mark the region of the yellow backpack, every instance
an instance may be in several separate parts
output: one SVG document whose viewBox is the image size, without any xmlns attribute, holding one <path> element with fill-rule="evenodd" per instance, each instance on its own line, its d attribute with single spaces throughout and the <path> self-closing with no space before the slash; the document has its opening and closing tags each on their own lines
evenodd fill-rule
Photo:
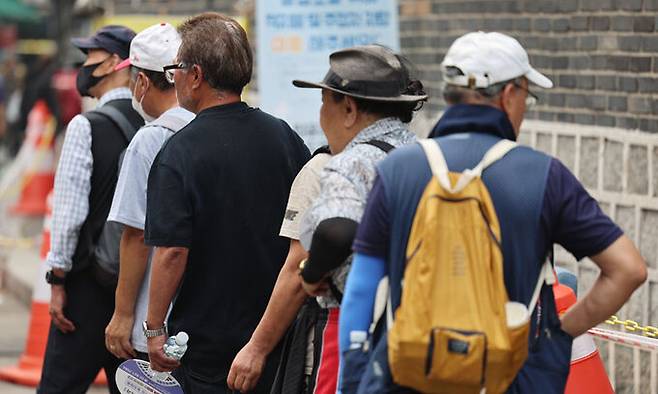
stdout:
<svg viewBox="0 0 658 394">
<path fill-rule="evenodd" d="M 407 264 L 405 269 L 401 301 L 388 335 L 388 356 L 393 379 L 397 384 L 426 393 L 504 393 L 510 385 L 527 357 L 530 315 L 536 304 L 543 283 L 553 283 L 554 275 L 550 263 L 544 263 L 530 305 L 509 301 L 504 281 L 500 226 L 489 193 L 480 176 L 483 170 L 508 153 L 517 144 L 503 139 L 492 147 L 477 166 L 462 173 L 450 173 L 438 144 L 432 140 L 422 140 L 420 143 L 426 155 L 433 174 L 420 200 L 413 222 L 406 253 Z"/>
</svg>

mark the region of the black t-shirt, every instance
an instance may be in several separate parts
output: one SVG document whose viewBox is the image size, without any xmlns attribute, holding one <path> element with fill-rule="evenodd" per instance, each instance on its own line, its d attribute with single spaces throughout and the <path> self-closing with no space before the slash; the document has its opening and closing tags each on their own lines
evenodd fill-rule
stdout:
<svg viewBox="0 0 658 394">
<path fill-rule="evenodd" d="M 235 355 L 247 342 L 262 316 L 278 274 L 287 254 L 289 240 L 278 236 L 292 180 L 311 155 L 301 139 L 284 121 L 241 103 L 234 103 L 204 110 L 187 126 L 169 139 L 156 158 L 150 171 L 148 183 L 145 240 L 148 245 L 189 248 L 188 262 L 169 320 L 169 332 L 186 331 L 190 336 L 189 347 L 183 360 L 184 365 L 207 379 L 225 378 Z"/>
</svg>

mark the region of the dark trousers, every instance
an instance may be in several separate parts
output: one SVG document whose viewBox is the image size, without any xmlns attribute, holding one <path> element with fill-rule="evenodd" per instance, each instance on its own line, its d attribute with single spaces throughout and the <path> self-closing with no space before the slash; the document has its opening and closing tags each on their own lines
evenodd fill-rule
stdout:
<svg viewBox="0 0 658 394">
<path fill-rule="evenodd" d="M 150 362 L 148 353 L 146 353 L 135 350 L 136 356 L 135 358 L 143 361 Z"/>
<path fill-rule="evenodd" d="M 196 376 L 183 365 L 172 372 L 172 376 L 179 382 L 184 393 L 189 394 L 225 394 L 234 393 L 234 391 L 230 390 L 227 385 L 226 378 L 219 379 L 210 383 L 207 379 L 202 379 Z"/>
<path fill-rule="evenodd" d="M 185 394 L 237 394 L 240 392 L 228 389 L 227 378 L 228 372 L 212 379 L 195 374 L 188 366 L 183 364 L 171 373 L 174 378 L 178 381 Z M 266 366 L 255 389 L 249 392 L 251 394 L 269 394 L 271 385 L 274 375 L 274 368 Z M 273 352 L 274 367 L 279 358 L 279 351 Z"/>
<path fill-rule="evenodd" d="M 240 392 L 229 389 L 227 384 L 228 368 L 224 371 L 215 369 L 214 375 L 208 375 L 207 368 L 199 368 L 199 366 L 194 367 L 188 364 L 183 356 L 180 367 L 174 370 L 171 374 L 179 383 L 185 394 L 228 394 L 233 393 L 237 394 Z M 274 380 L 276 369 L 281 357 L 281 347 L 277 346 L 269 355 L 261 375 L 255 388 L 248 393 L 250 394 L 269 394 Z"/>
<path fill-rule="evenodd" d="M 106 350 L 104 336 L 105 329 L 113 313 L 114 307 L 114 290 L 100 285 L 94 278 L 89 268 L 80 272 L 70 273 L 66 283 L 67 303 L 63 313 L 77 327 L 74 332 L 64 334 L 51 323 L 41 380 L 36 392 L 42 394 L 60 393 L 64 394 L 85 393 L 99 372 L 103 368 L 106 374 L 110 393 L 119 393 L 115 381 L 115 373 L 122 360 L 118 359 Z"/>
</svg>

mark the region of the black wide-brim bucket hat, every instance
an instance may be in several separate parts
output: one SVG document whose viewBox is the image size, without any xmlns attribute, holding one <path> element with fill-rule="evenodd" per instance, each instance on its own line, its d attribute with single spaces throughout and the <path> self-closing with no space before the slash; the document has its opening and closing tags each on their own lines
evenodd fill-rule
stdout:
<svg viewBox="0 0 658 394">
<path fill-rule="evenodd" d="M 293 85 L 300 88 L 313 88 L 326 89 L 360 99 L 389 102 L 415 102 L 427 100 L 428 96 L 424 94 L 420 95 L 405 94 L 411 82 L 409 75 L 409 71 L 399 56 L 389 49 L 379 45 L 368 45 L 349 48 L 335 52 L 330 55 L 330 69 L 324 78 L 322 82 L 313 82 L 298 80 L 293 80 Z"/>
</svg>

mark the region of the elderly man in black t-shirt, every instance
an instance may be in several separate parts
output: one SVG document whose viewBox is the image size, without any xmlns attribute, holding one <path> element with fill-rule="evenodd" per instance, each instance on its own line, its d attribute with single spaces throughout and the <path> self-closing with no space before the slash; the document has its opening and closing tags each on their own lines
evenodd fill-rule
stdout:
<svg viewBox="0 0 658 394">
<path fill-rule="evenodd" d="M 309 157 L 309 152 L 300 138 L 286 123 L 242 102 L 240 95 L 252 74 L 252 55 L 245 32 L 236 21 L 216 13 L 205 13 L 190 19 L 178 27 L 182 40 L 175 65 L 164 67 L 174 81 L 180 105 L 197 114 L 196 119 L 169 140 L 155 159 L 149 176 L 145 241 L 156 248 L 153 260 L 147 319 L 144 326 L 152 369 L 173 372 L 186 392 L 228 392 L 226 378 L 233 358 L 248 341 L 263 312 L 288 248 L 286 240 L 277 236 L 280 219 L 284 213 L 289 190 L 295 175 Z M 189 347 L 181 363 L 165 356 L 162 348 L 166 338 L 164 317 L 175 294 L 175 299 L 167 327 L 169 334 L 185 331 L 190 335 Z M 271 357 L 255 392 L 268 392 L 276 366 L 277 357 Z"/>
</svg>

